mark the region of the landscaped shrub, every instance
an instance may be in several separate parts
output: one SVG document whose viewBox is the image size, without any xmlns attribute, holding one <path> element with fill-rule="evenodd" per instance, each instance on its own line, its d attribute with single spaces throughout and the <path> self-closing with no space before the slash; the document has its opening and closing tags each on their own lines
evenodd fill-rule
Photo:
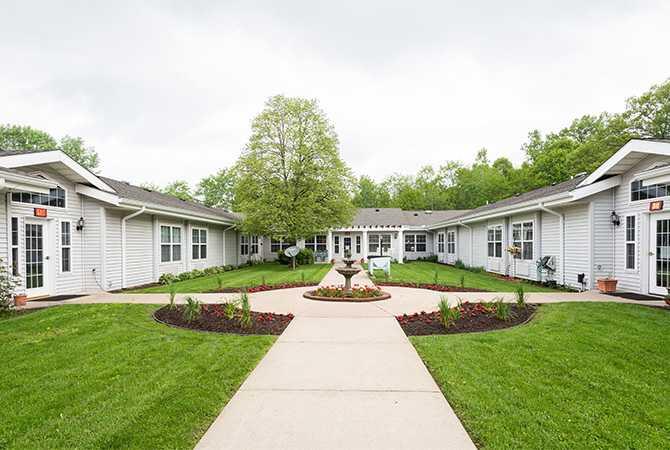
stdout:
<svg viewBox="0 0 670 450">
<path fill-rule="evenodd" d="M 183 314 L 184 318 L 187 322 L 191 322 L 199 317 L 201 313 L 201 302 L 194 298 L 190 296 L 186 298 L 186 303 L 184 306 Z"/>
<path fill-rule="evenodd" d="M 354 286 L 351 290 L 351 296 L 346 298 L 361 298 L 359 299 L 381 297 L 384 293 L 376 287 L 368 286 Z M 314 295 L 322 297 L 339 298 L 345 298 L 344 288 L 341 286 L 322 286 L 314 291 Z"/>
<path fill-rule="evenodd" d="M 432 255 L 428 256 L 422 257 L 417 258 L 417 261 L 436 262 L 438 262 L 438 256 L 436 255 Z"/>
<path fill-rule="evenodd" d="M 306 265 L 314 263 L 314 252 L 310 249 L 302 248 L 298 253 L 295 258 L 297 265 Z M 282 250 L 277 253 L 277 261 L 283 264 L 287 265 L 292 264 L 292 258 L 286 256 Z"/>
<path fill-rule="evenodd" d="M 479 266 L 469 266 L 462 262 L 464 261 L 460 260 L 456 260 L 453 266 L 458 269 L 465 270 L 475 273 L 481 273 L 486 271 L 487 270 L 483 267 Z"/>
<path fill-rule="evenodd" d="M 439 285 L 439 274 L 437 270 L 435 270 L 434 273 L 434 278 L 433 283 L 437 285 L 438 283 Z"/>
<path fill-rule="evenodd" d="M 0 258 L 0 312 L 6 311 L 12 308 L 15 292 L 16 282 L 15 278 L 10 275 L 3 261 Z"/>
<path fill-rule="evenodd" d="M 511 309 L 511 305 L 509 303 L 505 303 L 501 297 L 495 303 L 495 315 L 497 319 L 504 321 L 510 321 L 512 313 Z"/>
<path fill-rule="evenodd" d="M 446 296 L 442 296 L 440 301 L 438 305 L 442 322 L 445 328 L 449 328 L 456 321 L 461 317 L 461 312 L 460 305 L 455 307 L 450 307 Z"/>
<path fill-rule="evenodd" d="M 526 296 L 523 285 L 518 285 L 515 292 L 517 308 L 524 309 L 526 308 Z"/>
<path fill-rule="evenodd" d="M 464 264 L 462 260 L 459 259 L 455 261 L 454 266 L 454 267 L 459 269 L 466 270 L 467 266 Z"/>
<path fill-rule="evenodd" d="M 219 274 L 216 278 L 217 282 L 217 287 L 218 285 L 219 290 L 223 289 L 224 283 L 224 278 L 220 275 Z"/>
<path fill-rule="evenodd" d="M 252 323 L 251 313 L 249 299 L 247 292 L 243 291 L 240 298 L 241 308 L 241 313 L 239 321 L 241 328 L 247 328 L 251 327 Z"/>
<path fill-rule="evenodd" d="M 191 272 L 183 272 L 178 275 L 177 276 L 177 280 L 180 281 L 185 281 L 191 279 Z"/>
<path fill-rule="evenodd" d="M 465 275 L 462 275 L 461 274 L 459 283 L 461 288 L 465 288 Z"/>
<path fill-rule="evenodd" d="M 159 278 L 158 282 L 162 285 L 168 285 L 176 280 L 177 278 L 174 274 L 170 273 L 163 273 Z"/>
<path fill-rule="evenodd" d="M 237 305 L 238 301 L 232 300 L 223 304 L 224 314 L 227 319 L 232 320 L 235 316 L 235 314 L 237 310 Z"/>
</svg>

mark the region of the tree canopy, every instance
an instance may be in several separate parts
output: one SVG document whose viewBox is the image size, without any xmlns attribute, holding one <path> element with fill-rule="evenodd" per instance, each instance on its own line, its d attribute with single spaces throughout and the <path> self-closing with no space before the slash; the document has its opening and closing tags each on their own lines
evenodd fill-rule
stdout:
<svg viewBox="0 0 670 450">
<path fill-rule="evenodd" d="M 340 158 L 337 136 L 332 125 L 315 100 L 278 95 L 268 100 L 263 111 L 253 120 L 251 136 L 236 166 L 237 180 L 235 191 L 235 200 L 239 210 L 245 216 L 241 227 L 246 232 L 290 239 L 306 238 L 329 228 L 350 224 L 354 211 L 350 198 L 353 179 L 349 169 Z"/>
<path fill-rule="evenodd" d="M 61 150 L 83 166 L 95 172 L 99 164 L 99 160 L 98 155 L 94 148 L 86 145 L 83 139 L 79 137 L 64 136 L 58 141 L 46 132 L 27 126 L 6 124 L 0 126 L 0 150 L 13 151 L 42 151 Z"/>
</svg>

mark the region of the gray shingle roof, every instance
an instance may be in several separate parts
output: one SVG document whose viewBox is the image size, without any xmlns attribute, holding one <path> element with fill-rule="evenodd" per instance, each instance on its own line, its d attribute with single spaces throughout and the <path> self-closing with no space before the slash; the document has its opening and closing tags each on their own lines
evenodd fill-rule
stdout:
<svg viewBox="0 0 670 450">
<path fill-rule="evenodd" d="M 461 215 L 467 211 L 463 210 L 445 210 L 428 212 L 424 211 L 408 211 L 397 208 L 359 208 L 354 218 L 352 225 L 357 226 L 373 225 L 380 226 L 418 226 L 431 225 Z"/>
<path fill-rule="evenodd" d="M 563 193 L 575 189 L 588 175 L 583 174 L 564 182 L 540 188 L 512 197 L 507 198 L 491 204 L 481 206 L 454 218 L 464 219 L 482 214 L 500 208 L 510 207 L 519 204 Z"/>
<path fill-rule="evenodd" d="M 239 220 L 240 216 L 234 213 L 229 212 L 219 208 L 211 208 L 195 202 L 184 201 L 173 196 L 154 191 L 141 187 L 130 184 L 126 182 L 117 180 L 102 176 L 99 176 L 100 179 L 114 189 L 121 198 L 132 200 L 143 203 L 172 208 L 176 208 L 196 214 L 201 214 L 218 217 L 225 219 L 234 221 Z"/>
</svg>

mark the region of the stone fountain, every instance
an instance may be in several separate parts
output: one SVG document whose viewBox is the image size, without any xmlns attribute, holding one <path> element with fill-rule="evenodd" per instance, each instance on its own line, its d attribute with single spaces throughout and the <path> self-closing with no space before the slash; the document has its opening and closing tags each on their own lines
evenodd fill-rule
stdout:
<svg viewBox="0 0 670 450">
<path fill-rule="evenodd" d="M 350 254 L 346 255 L 345 253 L 345 258 L 343 259 L 344 267 L 337 267 L 335 270 L 342 275 L 345 279 L 344 290 L 344 294 L 346 298 L 352 295 L 352 290 L 351 281 L 352 277 L 361 271 L 361 269 L 352 267 L 352 265 L 356 260 L 352 259 Z"/>
</svg>

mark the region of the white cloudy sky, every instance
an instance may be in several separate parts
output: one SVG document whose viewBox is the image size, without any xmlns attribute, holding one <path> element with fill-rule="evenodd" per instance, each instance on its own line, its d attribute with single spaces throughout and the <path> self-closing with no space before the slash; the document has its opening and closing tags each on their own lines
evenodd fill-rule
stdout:
<svg viewBox="0 0 670 450">
<path fill-rule="evenodd" d="M 516 162 L 522 161 L 521 145 L 530 129 L 555 130 L 584 113 L 622 110 L 626 98 L 670 77 L 670 2 L 666 1 L 404 1 L 204 1 L 173 2 L 69 1 L 0 1 L 0 122 L 32 125 L 59 137 L 66 134 L 81 136 L 101 154 L 103 174 L 135 182 L 149 181 L 163 183 L 179 178 L 193 182 L 235 161 L 248 137 L 251 118 L 262 109 L 265 98 L 277 94 L 318 98 L 339 133 L 342 155 L 355 172 L 381 178 L 394 172 L 413 173 L 419 166 L 454 159 L 470 162 L 478 148 L 487 147 L 493 156 L 506 155 Z"/>
</svg>

